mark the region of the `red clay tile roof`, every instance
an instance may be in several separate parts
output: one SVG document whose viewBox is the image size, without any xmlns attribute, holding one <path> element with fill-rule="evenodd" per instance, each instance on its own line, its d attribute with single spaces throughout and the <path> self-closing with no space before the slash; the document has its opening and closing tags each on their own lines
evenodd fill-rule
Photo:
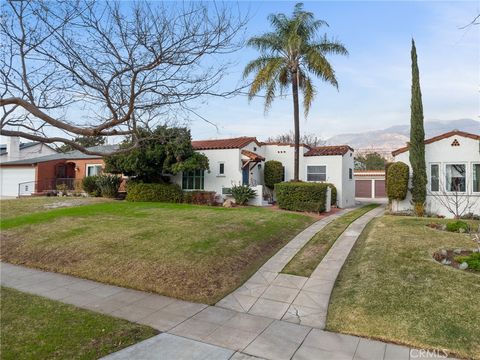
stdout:
<svg viewBox="0 0 480 360">
<path fill-rule="evenodd" d="M 425 140 L 423 143 L 428 144 L 444 139 L 454 136 L 458 136 L 470 138 L 476 140 L 480 140 L 480 135 L 465 132 L 457 130 L 454 130 L 449 132 L 430 138 Z M 407 146 L 400 148 L 396 150 L 392 151 L 392 155 L 395 156 L 401 153 L 405 152 L 409 150 L 409 146 L 407 144 Z"/>
<path fill-rule="evenodd" d="M 265 159 L 265 158 L 253 152 L 246 150 L 242 150 L 241 153 L 242 155 L 247 156 L 250 160 L 257 161 L 264 161 Z"/>
<path fill-rule="evenodd" d="M 251 143 L 251 142 L 255 142 L 259 145 L 258 140 L 254 137 L 241 137 L 237 138 L 222 139 L 208 140 L 202 140 L 192 141 L 192 147 L 196 150 L 224 149 L 230 149 L 241 148 Z"/>
<path fill-rule="evenodd" d="M 384 176 L 385 174 L 385 170 L 354 170 L 354 175 L 357 176 Z"/>
<path fill-rule="evenodd" d="M 338 155 L 342 155 L 346 154 L 349 150 L 353 152 L 354 150 L 350 146 L 346 145 L 339 145 L 337 146 L 323 146 L 312 148 L 307 152 L 303 155 L 306 156 L 321 156 Z"/>
</svg>

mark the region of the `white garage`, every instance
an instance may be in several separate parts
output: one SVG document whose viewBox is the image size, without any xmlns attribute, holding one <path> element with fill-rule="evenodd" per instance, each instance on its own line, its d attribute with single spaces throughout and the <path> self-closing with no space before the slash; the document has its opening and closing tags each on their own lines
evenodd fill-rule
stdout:
<svg viewBox="0 0 480 360">
<path fill-rule="evenodd" d="M 35 182 L 35 177 L 36 171 L 34 166 L 28 165 L 30 166 L 4 166 L 0 168 L 0 197 L 14 197 L 18 196 L 19 186 L 20 183 L 29 182 Z"/>
</svg>

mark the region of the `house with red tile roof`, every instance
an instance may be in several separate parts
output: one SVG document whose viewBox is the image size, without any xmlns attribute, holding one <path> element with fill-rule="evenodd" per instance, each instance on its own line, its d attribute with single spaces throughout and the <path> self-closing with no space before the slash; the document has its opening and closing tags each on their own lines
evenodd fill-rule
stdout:
<svg viewBox="0 0 480 360">
<path fill-rule="evenodd" d="M 427 190 L 426 209 L 428 213 L 450 217 L 472 214 L 480 215 L 480 135 L 454 130 L 425 140 L 425 159 L 427 171 Z M 401 212 L 412 211 L 411 194 L 409 190 L 406 199 L 399 201 L 393 201 L 392 206 L 393 211 Z M 400 161 L 406 163 L 411 168 L 409 160 L 409 147 L 408 145 L 392 152 L 395 161 Z"/>
<path fill-rule="evenodd" d="M 293 145 L 281 143 L 267 143 L 258 141 L 255 137 L 238 137 L 234 138 L 207 140 L 196 140 L 191 142 L 195 150 L 209 157 L 210 171 L 191 171 L 178 174 L 172 177 L 173 182 L 177 183 L 185 190 L 198 190 L 215 191 L 219 196 L 227 197 L 232 186 L 242 184 L 247 184 L 256 188 L 258 196 L 251 204 L 258 205 L 263 205 L 263 171 L 265 162 L 269 160 L 276 160 L 281 162 L 284 167 L 284 177 L 285 181 L 293 180 L 294 149 Z M 327 182 L 334 184 L 337 189 L 337 206 L 342 208 L 355 205 L 355 183 L 353 177 L 354 160 L 353 155 L 353 149 L 347 145 L 312 147 L 302 144 L 300 150 L 300 181 Z"/>
</svg>

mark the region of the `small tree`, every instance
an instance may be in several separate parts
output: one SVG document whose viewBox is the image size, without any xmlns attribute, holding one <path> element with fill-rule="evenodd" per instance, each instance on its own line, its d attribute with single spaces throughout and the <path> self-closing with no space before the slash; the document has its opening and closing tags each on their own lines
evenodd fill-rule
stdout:
<svg viewBox="0 0 480 360">
<path fill-rule="evenodd" d="M 422 99 L 419 78 L 419 73 L 415 43 L 412 38 L 412 48 L 411 52 L 412 64 L 411 114 L 410 144 L 409 145 L 409 160 L 412 167 L 412 198 L 416 215 L 419 216 L 424 216 L 424 206 L 426 198 L 426 189 L 427 179 L 425 159 L 425 146 L 424 141 L 425 137 Z"/>
<path fill-rule="evenodd" d="M 106 141 L 106 137 L 100 136 L 83 136 L 79 137 L 76 137 L 73 141 L 80 146 L 84 148 L 90 148 L 95 146 L 104 145 L 105 145 Z M 75 150 L 75 148 L 69 144 L 65 144 L 61 146 L 57 149 L 61 152 L 66 152 Z"/>
<path fill-rule="evenodd" d="M 428 190 L 428 195 L 434 199 L 442 206 L 451 214 L 458 219 L 468 214 L 473 213 L 473 209 L 475 209 L 476 205 L 479 200 L 479 198 L 475 196 L 467 194 L 465 191 L 461 191 L 459 185 L 453 186 L 452 191 L 447 191 L 446 186 L 443 181 L 439 180 L 438 191 L 431 191 L 431 189 Z"/>
<path fill-rule="evenodd" d="M 387 178 L 386 185 L 387 183 L 387 193 L 389 201 L 396 200 L 405 200 L 408 191 L 409 169 L 408 165 L 402 162 L 395 162 L 388 167 Z"/>
<path fill-rule="evenodd" d="M 171 174 L 175 174 L 182 171 L 195 170 L 208 170 L 208 158 L 201 154 L 195 153 L 192 147 L 190 131 L 186 128 L 171 128 L 164 126 L 160 126 L 152 131 L 141 128 L 138 132 L 143 140 L 140 147 L 125 153 L 119 153 L 105 158 L 105 172 L 117 174 L 121 173 L 128 176 L 134 176 L 138 179 L 147 182 L 164 182 L 168 179 L 164 175 Z M 130 148 L 132 140 L 128 139 L 121 144 L 121 147 Z"/>
<path fill-rule="evenodd" d="M 385 168 L 386 160 L 382 155 L 376 152 L 372 152 L 357 156 L 355 159 L 355 170 L 382 170 Z"/>
</svg>

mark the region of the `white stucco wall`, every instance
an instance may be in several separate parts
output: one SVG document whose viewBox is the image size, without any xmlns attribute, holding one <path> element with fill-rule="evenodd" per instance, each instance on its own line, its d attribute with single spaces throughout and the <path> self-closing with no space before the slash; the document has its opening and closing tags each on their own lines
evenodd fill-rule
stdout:
<svg viewBox="0 0 480 360">
<path fill-rule="evenodd" d="M 217 192 L 218 194 L 222 194 L 222 188 L 242 183 L 242 159 L 246 160 L 249 158 L 241 154 L 241 150 L 248 150 L 264 157 L 266 161 L 271 160 L 280 161 L 285 168 L 285 180 L 289 181 L 293 179 L 294 153 L 294 147 L 287 145 L 260 145 L 255 142 L 252 142 L 241 149 L 198 150 L 209 158 L 210 171 L 205 172 L 204 190 Z M 337 189 L 337 205 L 340 207 L 348 207 L 354 205 L 355 183 L 353 179 L 349 179 L 349 168 L 353 168 L 353 155 L 351 151 L 343 156 L 314 156 L 306 157 L 302 154 L 309 150 L 305 147 L 301 147 L 300 168 L 300 180 L 307 181 L 307 165 L 326 165 L 327 177 L 326 181 L 334 184 Z M 264 161 L 254 166 L 251 163 L 250 177 L 250 181 L 253 186 L 259 185 L 263 185 L 264 181 L 263 175 L 264 167 Z M 179 185 L 182 186 L 182 175 L 178 174 L 171 179 Z M 223 161 L 225 168 L 225 173 L 222 177 L 218 173 L 219 165 Z M 260 198 L 253 201 L 257 205 L 262 203 Z"/>
<path fill-rule="evenodd" d="M 426 162 L 428 183 L 427 184 L 427 191 L 426 210 L 430 213 L 437 214 L 449 217 L 453 216 L 441 203 L 438 199 L 438 196 L 449 194 L 445 191 L 441 191 L 434 193 L 430 191 L 430 164 L 439 164 L 439 171 L 440 185 L 445 190 L 446 176 L 446 164 L 465 164 L 466 170 L 466 189 L 465 196 L 468 196 L 470 204 L 473 204 L 471 211 L 480 215 L 480 193 L 473 191 L 473 164 L 480 164 L 480 141 L 466 137 L 455 135 L 450 137 L 425 145 L 425 158 Z M 407 211 L 412 210 L 411 195 L 409 190 L 406 200 L 400 201 L 395 201 L 392 205 L 392 211 Z M 409 152 L 407 151 L 394 156 L 394 161 L 400 161 L 406 163 L 410 168 L 410 181 L 411 179 L 411 168 L 409 160 Z M 460 146 L 452 146 L 451 144 L 456 139 L 460 144 Z"/>
<path fill-rule="evenodd" d="M 349 180 L 349 168 L 353 169 L 353 153 L 350 151 L 344 155 L 326 156 L 305 156 L 301 158 L 300 165 L 300 180 L 307 181 L 307 166 L 309 165 L 326 166 L 326 182 L 334 184 L 337 189 L 337 206 L 341 208 L 349 207 L 354 205 L 355 185 L 354 179 Z"/>
<path fill-rule="evenodd" d="M 18 160 L 27 159 L 54 154 L 57 152 L 44 144 L 37 144 L 32 146 L 22 149 L 15 155 L 9 157 L 9 154 L 0 155 L 0 161 L 2 162 Z"/>
<path fill-rule="evenodd" d="M 242 179 L 240 149 L 219 149 L 217 150 L 205 150 L 197 151 L 208 157 L 210 170 L 204 172 L 204 190 L 209 191 L 215 191 L 220 194 L 222 193 L 222 188 L 226 187 L 229 188 L 234 184 L 241 184 Z M 180 186 L 182 186 L 182 174 L 180 173 L 173 177 L 173 182 L 177 183 Z M 219 164 L 223 162 L 224 164 L 224 175 L 219 175 Z"/>
</svg>

